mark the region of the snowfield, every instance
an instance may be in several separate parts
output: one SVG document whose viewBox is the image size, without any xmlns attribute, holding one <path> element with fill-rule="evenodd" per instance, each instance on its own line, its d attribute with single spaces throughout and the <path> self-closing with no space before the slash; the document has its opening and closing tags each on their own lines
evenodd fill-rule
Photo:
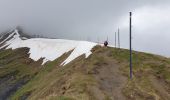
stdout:
<svg viewBox="0 0 170 100">
<path fill-rule="evenodd" d="M 5 39 L 0 44 L 0 45 L 3 44 L 0 48 L 1 49 L 5 47 L 8 49 L 10 48 L 15 49 L 25 47 L 30 48 L 29 55 L 30 53 L 30 58 L 34 60 L 35 61 L 39 60 L 40 58 L 44 58 L 43 61 L 42 65 L 46 63 L 48 61 L 52 61 L 58 58 L 63 55 L 63 54 L 72 50 L 73 50 L 66 60 L 60 64 L 62 65 L 66 65 L 67 64 L 76 58 L 84 54 L 85 54 L 86 58 L 92 53 L 91 50 L 93 47 L 97 45 L 96 43 L 84 41 L 65 40 L 63 39 L 50 39 L 38 38 L 26 39 L 22 40 L 19 33 L 18 34 L 18 30 L 16 30 Z"/>
</svg>

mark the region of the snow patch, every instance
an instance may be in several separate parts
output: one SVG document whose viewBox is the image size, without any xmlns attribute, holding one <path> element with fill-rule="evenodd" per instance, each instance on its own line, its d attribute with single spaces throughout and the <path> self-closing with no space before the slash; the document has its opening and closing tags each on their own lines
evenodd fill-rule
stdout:
<svg viewBox="0 0 170 100">
<path fill-rule="evenodd" d="M 13 38 L 6 42 L 5 43 L 0 49 L 7 46 L 6 50 L 7 49 L 11 48 L 14 49 L 25 47 L 30 48 L 29 52 L 30 56 L 30 58 L 34 60 L 35 61 L 40 60 L 38 59 L 44 58 L 43 61 L 42 65 L 49 61 L 52 61 L 58 58 L 63 55 L 63 54 L 72 50 L 73 50 L 71 54 L 69 56 L 61 65 L 65 65 L 67 64 L 76 58 L 84 54 L 86 55 L 86 59 L 91 53 L 91 49 L 98 44 L 90 42 L 84 41 L 77 41 L 71 40 L 57 39 L 53 39 L 35 38 L 22 40 L 17 30 L 16 30 L 11 34 L 14 35 Z M 9 38 L 11 37 L 10 35 Z"/>
<path fill-rule="evenodd" d="M 61 64 L 66 65 L 67 64 L 79 56 L 83 54 L 85 54 L 86 58 L 91 54 L 91 50 L 96 44 L 97 43 L 93 43 L 84 41 L 80 41 L 75 48 L 68 58 Z"/>
</svg>

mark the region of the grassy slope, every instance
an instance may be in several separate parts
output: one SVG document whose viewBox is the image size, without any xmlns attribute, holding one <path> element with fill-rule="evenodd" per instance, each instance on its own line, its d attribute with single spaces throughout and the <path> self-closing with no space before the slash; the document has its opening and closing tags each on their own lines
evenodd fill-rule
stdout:
<svg viewBox="0 0 170 100">
<path fill-rule="evenodd" d="M 0 99 L 4 99 L 14 93 L 18 87 L 19 88 L 23 85 L 27 83 L 30 79 L 34 77 L 40 68 L 40 61 L 35 62 L 28 58 L 29 55 L 26 53 L 28 53 L 28 49 L 26 48 L 20 48 L 22 49 L 10 50 L 12 49 L 6 50 L 1 50 L 0 53 L 0 92 Z"/>
<path fill-rule="evenodd" d="M 133 80 L 128 80 L 125 86 L 122 91 L 123 94 L 125 95 L 127 99 L 132 100 L 169 100 L 170 98 L 169 92 L 170 86 L 170 59 L 163 57 L 155 55 L 139 52 L 133 52 Z M 126 50 L 122 50 L 118 51 L 116 50 L 112 50 L 115 51 L 113 55 L 118 62 L 119 60 L 122 67 L 119 69 L 124 72 L 122 73 L 127 77 L 129 73 L 128 61 L 129 55 L 128 57 L 129 52 Z M 118 53 L 118 54 L 116 53 L 117 51 Z"/>
<path fill-rule="evenodd" d="M 35 62 L 28 58 L 30 56 L 26 53 L 28 53 L 28 49 L 24 48 L 20 49 L 17 49 L 12 51 L 11 49 L 5 50 L 0 51 L 0 77 L 1 77 L 5 76 L 8 72 L 9 73 L 13 72 L 17 70 L 18 72 L 17 78 L 19 79 L 19 78 L 24 76 L 27 75 L 35 73 L 35 70 L 36 72 L 39 66 L 40 68 L 40 65 L 41 61 Z"/>
<path fill-rule="evenodd" d="M 58 59 L 52 62 L 50 62 L 43 66 L 33 79 L 17 91 L 11 98 L 16 100 L 22 98 L 26 95 L 29 100 L 36 100 L 40 99 L 49 100 L 111 100 L 113 99 L 120 100 L 169 100 L 170 98 L 170 59 L 163 57 L 149 54 L 145 53 L 133 52 L 133 80 L 129 80 L 128 76 L 129 72 L 129 54 L 128 50 L 100 47 L 98 46 L 93 49 L 93 54 L 88 58 L 84 60 L 84 55 L 76 59 L 72 62 L 65 66 L 60 66 L 60 64 L 63 60 L 69 53 L 64 55 Z M 23 68 L 19 67 L 14 67 L 14 69 L 22 70 L 18 77 L 26 75 L 25 72 L 30 75 L 35 75 L 31 71 L 33 67 L 28 67 L 27 63 Z M 0 76 L 6 75 L 4 73 L 11 71 L 13 69 L 6 70 L 4 66 L 4 70 L 0 70 Z M 6 54 L 0 53 L 1 58 Z M 1 65 L 5 62 L 1 59 Z M 8 64 L 12 64 L 11 62 Z"/>
</svg>

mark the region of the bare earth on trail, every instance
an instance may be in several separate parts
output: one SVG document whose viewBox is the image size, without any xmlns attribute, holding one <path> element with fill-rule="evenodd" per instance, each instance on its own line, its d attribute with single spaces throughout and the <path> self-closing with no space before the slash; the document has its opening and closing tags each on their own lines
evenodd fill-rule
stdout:
<svg viewBox="0 0 170 100">
<path fill-rule="evenodd" d="M 163 82 L 163 80 L 158 80 L 153 76 L 151 76 L 150 79 L 153 85 L 153 86 L 160 95 L 160 96 L 166 100 L 169 100 L 170 98 L 170 92 L 169 94 L 167 90 L 166 92 L 166 85 L 167 87 L 166 83 Z M 158 99 L 159 99 L 159 98 L 158 97 Z"/>
<path fill-rule="evenodd" d="M 106 92 L 104 93 L 109 95 L 107 96 L 109 96 L 111 100 L 125 100 L 124 94 L 123 96 L 122 94 L 122 90 L 124 86 L 127 81 L 127 78 L 126 77 L 122 75 L 122 72 L 121 74 L 119 67 L 120 69 L 119 63 L 114 60 L 110 60 L 108 57 L 107 64 L 103 65 L 99 67 L 98 66 L 97 72 L 98 70 L 98 74 L 94 75 L 97 80 L 98 84 L 99 83 L 101 91 Z M 107 57 L 106 53 L 104 53 L 101 55 Z"/>
</svg>

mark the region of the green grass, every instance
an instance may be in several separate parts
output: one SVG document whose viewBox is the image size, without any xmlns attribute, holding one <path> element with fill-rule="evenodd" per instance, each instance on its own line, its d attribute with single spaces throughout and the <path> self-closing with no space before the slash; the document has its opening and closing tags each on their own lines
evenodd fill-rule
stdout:
<svg viewBox="0 0 170 100">
<path fill-rule="evenodd" d="M 56 66 L 58 62 L 56 61 L 52 62 L 51 62 L 47 64 L 42 68 L 41 69 L 35 77 L 34 79 L 33 79 L 21 89 L 15 93 L 15 95 L 10 99 L 18 99 L 25 94 L 28 94 L 26 93 L 31 92 L 37 89 L 41 89 L 41 86 L 46 84 L 47 82 L 48 84 L 48 79 L 44 80 L 46 79 L 44 79 L 46 75 L 52 71 L 52 70 L 56 68 L 55 64 Z"/>
<path fill-rule="evenodd" d="M 61 62 L 67 57 L 70 52 L 55 60 L 56 61 L 49 62 L 43 66 L 39 67 L 41 61 L 35 63 L 28 58 L 27 51 L 22 49 L 14 51 L 8 50 L 0 51 L 0 68 L 2 64 L 3 65 L 0 71 L 0 77 L 7 75 L 15 71 L 19 72 L 16 75 L 16 81 L 26 76 L 29 76 L 31 80 L 25 85 L 16 92 L 11 98 L 13 100 L 17 100 L 26 94 L 30 94 L 28 98 L 30 100 L 44 99 L 51 100 L 88 100 L 91 98 L 95 98 L 91 92 L 89 88 L 94 86 L 100 90 L 99 85 L 96 80 L 94 76 L 98 74 L 98 70 L 102 66 L 108 66 L 111 61 L 115 61 L 118 66 L 120 66 L 120 73 L 124 75 L 127 79 L 126 85 L 122 88 L 122 93 L 127 99 L 132 100 L 139 100 L 154 99 L 158 97 L 162 99 L 161 93 L 154 87 L 152 82 L 149 76 L 155 77 L 157 80 L 162 82 L 166 86 L 167 90 L 170 89 L 170 59 L 156 55 L 140 52 L 133 51 L 133 80 L 129 80 L 129 51 L 125 49 L 118 49 L 107 47 L 103 47 L 97 46 L 92 50 L 93 54 L 85 60 L 83 55 L 72 62 L 65 66 L 60 66 Z M 107 99 L 109 100 L 109 96 L 105 93 L 103 93 Z"/>
<path fill-rule="evenodd" d="M 64 55 L 58 59 L 52 62 L 47 63 L 31 81 L 22 88 L 15 93 L 11 99 L 20 99 L 23 95 L 29 93 L 27 92 L 31 92 L 31 98 L 28 99 L 33 99 L 33 100 L 37 98 L 38 97 L 42 98 L 46 96 L 50 96 L 50 93 L 53 93 L 58 90 L 54 88 L 62 88 L 59 86 L 64 84 L 62 82 L 68 81 L 61 77 L 63 77 L 68 74 L 72 71 L 74 71 L 75 70 L 71 67 L 64 67 L 60 66 L 61 62 L 65 60 L 64 59 L 67 55 L 68 54 Z M 73 87 L 74 87 L 74 89 L 70 91 L 75 91 L 81 93 L 79 92 L 84 92 L 84 89 L 82 88 L 86 83 L 88 80 L 91 81 L 88 77 L 86 78 L 85 78 L 86 76 L 80 73 L 79 74 L 74 73 L 76 74 L 70 75 L 71 80 L 68 80 L 70 85 Z M 78 81 L 82 79 L 84 80 L 80 81 Z M 55 86 L 58 85 L 58 87 Z"/>
<path fill-rule="evenodd" d="M 4 88 L 4 86 L 9 86 L 13 84 L 17 84 L 19 81 L 23 80 L 28 81 L 34 77 L 39 70 L 40 68 L 40 64 L 37 64 L 41 62 L 37 61 L 39 62 L 35 62 L 28 58 L 29 55 L 26 53 L 28 53 L 28 49 L 26 48 L 20 48 L 22 49 L 10 50 L 12 49 L 4 50 L 0 50 L 0 78 L 3 79 L 3 78 L 6 79 L 7 77 L 7 80 L 9 75 L 9 79 L 10 81 L 6 83 L 4 84 L 6 85 L 3 85 L 1 84 L 0 88 Z M 29 65 L 28 63 L 29 61 Z"/>
<path fill-rule="evenodd" d="M 15 71 L 19 71 L 18 72 L 16 76 L 16 79 L 19 79 L 27 75 L 33 75 L 38 69 L 38 65 L 37 67 L 33 67 L 27 64 L 26 62 L 28 59 L 27 50 L 25 49 L 18 49 L 13 51 L 9 49 L 10 50 L 6 50 L 0 51 L 0 66 L 1 64 L 0 68 L 1 66 L 0 70 L 1 68 L 0 73 L 0 77 L 2 77 Z"/>
<path fill-rule="evenodd" d="M 31 93 L 29 99 L 30 100 L 41 99 L 45 98 L 51 100 L 51 98 L 50 98 L 52 94 L 57 94 L 60 96 L 56 96 L 57 100 L 76 100 L 84 98 L 85 100 L 89 100 L 86 98 L 89 98 L 88 93 L 87 87 L 91 85 L 95 85 L 95 81 L 93 77 L 85 72 L 84 71 L 82 68 L 82 67 L 84 64 L 84 55 L 81 57 L 80 57 L 73 62 L 65 66 L 60 66 L 60 65 L 68 55 L 69 54 L 66 54 L 64 55 L 58 59 L 52 62 L 50 62 L 44 65 L 43 67 L 34 78 L 25 85 L 14 94 L 11 98 L 13 100 L 15 100 L 19 99 L 26 94 Z M 54 99 L 53 96 L 52 99 Z M 78 60 L 79 62 L 76 61 Z"/>
<path fill-rule="evenodd" d="M 168 84 L 164 86 L 170 86 L 170 64 L 169 62 L 170 60 L 164 57 L 156 55 L 141 52 L 137 52 L 133 51 L 132 55 L 133 61 L 132 60 L 133 72 L 133 80 L 130 80 L 129 77 L 129 51 L 127 50 L 122 50 L 114 49 L 110 51 L 113 52 L 113 58 L 117 59 L 122 65 L 122 67 L 120 68 L 123 74 L 129 79 L 124 89 L 122 90 L 124 95 L 131 100 L 137 100 L 156 99 L 157 97 L 162 98 L 161 100 L 163 100 L 163 98 L 161 96 L 153 86 L 153 84 L 150 80 L 150 76 L 156 77 L 160 82 L 160 79 L 163 83 Z M 165 91 L 169 92 L 166 90 L 165 90 Z"/>
</svg>

